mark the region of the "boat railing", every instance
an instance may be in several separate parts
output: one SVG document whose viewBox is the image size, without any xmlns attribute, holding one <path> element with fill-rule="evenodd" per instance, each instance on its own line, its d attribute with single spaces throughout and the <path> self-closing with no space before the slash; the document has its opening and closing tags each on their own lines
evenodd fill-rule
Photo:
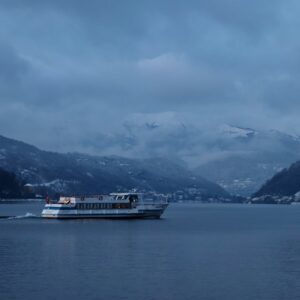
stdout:
<svg viewBox="0 0 300 300">
<path fill-rule="evenodd" d="M 160 197 L 155 197 L 145 198 L 143 194 L 138 194 L 138 197 L 134 198 L 128 197 L 120 199 L 118 198 L 122 195 L 113 194 L 107 195 L 101 195 L 97 194 L 99 195 L 93 195 L 61 196 L 60 199 L 55 203 L 62 204 L 69 204 L 73 203 L 73 199 L 75 198 L 75 201 L 79 199 L 82 201 L 84 201 L 88 199 L 96 199 L 101 201 L 110 200 L 122 201 L 126 200 L 141 205 L 151 205 L 168 204 L 169 202 L 167 197 L 160 195 L 158 196 Z M 51 203 L 50 201 L 46 203 Z"/>
</svg>

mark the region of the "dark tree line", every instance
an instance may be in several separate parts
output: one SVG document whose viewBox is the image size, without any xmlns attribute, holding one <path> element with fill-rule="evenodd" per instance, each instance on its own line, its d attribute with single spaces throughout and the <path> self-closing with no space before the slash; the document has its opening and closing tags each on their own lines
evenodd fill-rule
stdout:
<svg viewBox="0 0 300 300">
<path fill-rule="evenodd" d="M 15 174 L 4 170 L 0 168 L 0 198 L 6 198 L 4 199 L 11 198 L 27 198 L 32 196 L 24 187 L 24 183 L 18 180 Z"/>
<path fill-rule="evenodd" d="M 268 181 L 261 187 L 261 189 L 253 196 L 272 195 L 291 196 L 300 191 L 300 160 L 289 167 L 289 168 L 283 170 L 276 174 Z"/>
</svg>

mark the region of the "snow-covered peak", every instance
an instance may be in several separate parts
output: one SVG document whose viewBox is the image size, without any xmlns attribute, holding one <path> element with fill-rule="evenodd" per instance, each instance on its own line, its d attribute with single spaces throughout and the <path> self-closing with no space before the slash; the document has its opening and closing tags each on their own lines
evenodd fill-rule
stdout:
<svg viewBox="0 0 300 300">
<path fill-rule="evenodd" d="M 234 126 L 226 124 L 223 124 L 220 129 L 221 133 L 234 138 L 247 138 L 252 137 L 258 134 L 259 133 L 255 130 L 250 128 L 246 128 Z"/>
</svg>

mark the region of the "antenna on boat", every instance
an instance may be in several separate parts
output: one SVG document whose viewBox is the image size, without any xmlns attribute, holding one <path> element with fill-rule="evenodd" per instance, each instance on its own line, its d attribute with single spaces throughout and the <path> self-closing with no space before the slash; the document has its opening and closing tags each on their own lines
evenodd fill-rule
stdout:
<svg viewBox="0 0 300 300">
<path fill-rule="evenodd" d="M 51 200 L 48 194 L 45 199 L 45 202 L 48 204 L 52 203 L 51 202 Z"/>
</svg>

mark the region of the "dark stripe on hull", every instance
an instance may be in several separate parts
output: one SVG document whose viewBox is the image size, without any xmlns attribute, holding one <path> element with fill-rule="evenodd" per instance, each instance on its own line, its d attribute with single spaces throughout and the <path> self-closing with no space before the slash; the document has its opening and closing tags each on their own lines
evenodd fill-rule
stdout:
<svg viewBox="0 0 300 300">
<path fill-rule="evenodd" d="M 151 218 L 158 218 L 162 215 L 163 211 L 158 211 L 160 212 L 139 213 L 135 214 L 123 214 L 125 215 L 117 214 L 103 214 L 99 215 L 87 214 L 79 214 L 75 215 L 67 214 L 47 215 L 46 214 L 42 215 L 43 218 L 54 219 L 97 219 L 95 218 L 102 219 L 130 219 Z"/>
<path fill-rule="evenodd" d="M 43 215 L 42 218 L 49 219 L 148 219 L 146 218 L 151 219 L 160 218 L 161 216 L 161 214 L 156 214 L 158 215 L 108 215 L 104 216 L 104 215 L 99 216 L 95 215 L 76 215 L 78 216 L 72 215 L 58 215 L 60 216 L 55 215 L 51 216 L 52 215 Z"/>
</svg>

